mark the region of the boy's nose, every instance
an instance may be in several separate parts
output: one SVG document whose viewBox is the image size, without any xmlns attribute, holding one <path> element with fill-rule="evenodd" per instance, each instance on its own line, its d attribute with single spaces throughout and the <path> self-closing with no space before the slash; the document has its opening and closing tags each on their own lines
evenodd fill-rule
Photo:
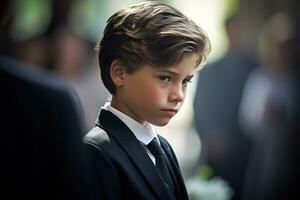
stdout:
<svg viewBox="0 0 300 200">
<path fill-rule="evenodd" d="M 181 102 L 183 101 L 185 97 L 185 93 L 183 88 L 182 87 L 182 86 L 178 87 L 174 87 L 174 88 L 171 93 L 169 97 L 170 99 L 170 101 L 175 102 Z"/>
</svg>

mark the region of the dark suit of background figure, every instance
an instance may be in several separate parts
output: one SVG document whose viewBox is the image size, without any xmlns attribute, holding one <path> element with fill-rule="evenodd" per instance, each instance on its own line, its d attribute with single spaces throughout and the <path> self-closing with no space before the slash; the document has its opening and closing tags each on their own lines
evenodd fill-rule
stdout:
<svg viewBox="0 0 300 200">
<path fill-rule="evenodd" d="M 240 115 L 241 126 L 253 144 L 251 151 L 244 188 L 244 194 L 242 200 L 270 200 L 293 199 L 300 199 L 300 194 L 299 190 L 300 182 L 300 172 L 299 168 L 300 164 L 300 125 L 299 121 L 300 117 L 300 75 L 299 70 L 300 60 L 300 32 L 298 26 L 293 27 L 299 30 L 293 34 L 289 34 L 292 27 L 286 26 L 282 33 L 286 37 L 277 37 L 277 30 L 288 24 L 289 14 L 281 12 L 270 16 L 263 25 L 260 34 L 260 45 L 258 49 L 260 57 L 260 66 L 249 75 L 244 92 L 241 104 Z"/>
<path fill-rule="evenodd" d="M 159 177 L 154 165 L 146 152 L 129 128 L 117 117 L 109 111 L 102 109 L 95 127 L 85 136 L 85 142 L 91 157 L 93 157 L 92 170 L 97 172 L 97 180 L 95 183 L 96 186 L 106 199 L 164 199 L 162 200 L 172 199 L 164 184 Z M 188 199 L 182 176 L 181 175 L 176 157 L 172 149 L 166 140 L 159 136 L 161 145 L 167 156 L 168 160 L 168 167 L 174 183 L 176 199 Z"/>
<path fill-rule="evenodd" d="M 198 80 L 194 103 L 194 119 L 195 127 L 200 137 L 202 143 L 201 164 L 208 164 L 213 170 L 215 176 L 220 176 L 228 182 L 234 191 L 234 195 L 233 199 L 240 199 L 244 174 L 249 152 L 249 143 L 242 133 L 238 124 L 238 113 L 241 96 L 246 79 L 250 71 L 256 66 L 255 59 L 243 50 L 240 39 L 239 25 L 236 17 L 231 17 L 226 22 L 226 29 L 229 41 L 229 50 L 223 57 L 213 63 L 207 64 L 198 74 Z"/>
<path fill-rule="evenodd" d="M 1 95 L 0 102 L 1 118 L 0 122 L 1 134 L 1 193 L 9 199 L 16 199 L 20 197 L 33 200 L 49 199 L 90 199 L 93 197 L 92 190 L 88 185 L 90 177 L 86 170 L 87 169 L 85 157 L 83 152 L 81 119 L 78 112 L 78 103 L 74 95 L 63 81 L 48 73 L 31 69 L 32 67 L 4 57 L 0 57 L 0 87 Z"/>
</svg>

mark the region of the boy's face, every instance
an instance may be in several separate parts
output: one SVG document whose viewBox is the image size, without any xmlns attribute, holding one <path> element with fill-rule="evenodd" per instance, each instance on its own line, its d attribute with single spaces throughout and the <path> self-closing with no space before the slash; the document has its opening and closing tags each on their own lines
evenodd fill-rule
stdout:
<svg viewBox="0 0 300 200">
<path fill-rule="evenodd" d="M 198 57 L 194 54 L 185 54 L 181 62 L 170 67 L 158 69 L 145 65 L 140 68 L 136 71 L 132 73 L 125 73 L 122 86 L 117 87 L 117 93 L 113 98 L 112 105 L 125 114 L 142 124 L 146 121 L 152 124 L 160 126 L 166 125 L 169 121 L 179 110 L 186 95 L 186 89 L 188 82 L 192 79 Z"/>
</svg>

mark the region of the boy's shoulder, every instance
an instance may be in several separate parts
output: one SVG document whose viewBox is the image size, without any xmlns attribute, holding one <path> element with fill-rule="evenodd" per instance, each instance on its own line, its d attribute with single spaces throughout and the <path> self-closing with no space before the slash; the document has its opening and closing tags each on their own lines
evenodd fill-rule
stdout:
<svg viewBox="0 0 300 200">
<path fill-rule="evenodd" d="M 97 146 L 102 144 L 106 144 L 110 143 L 111 138 L 109 137 L 107 132 L 98 126 L 95 126 L 85 135 L 83 139 L 84 143 L 95 145 Z"/>
</svg>

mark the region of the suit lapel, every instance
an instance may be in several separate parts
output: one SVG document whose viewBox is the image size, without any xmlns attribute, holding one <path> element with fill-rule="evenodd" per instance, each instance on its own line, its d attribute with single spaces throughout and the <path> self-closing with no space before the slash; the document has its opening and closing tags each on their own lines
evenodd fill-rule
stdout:
<svg viewBox="0 0 300 200">
<path fill-rule="evenodd" d="M 167 156 L 167 163 L 172 179 L 174 183 L 175 190 L 177 199 L 188 199 L 188 197 L 184 182 L 179 168 L 177 164 L 172 155 L 172 151 L 166 142 L 160 137 L 161 145 L 163 149 Z"/>
<path fill-rule="evenodd" d="M 121 147 L 127 154 L 131 160 L 136 166 L 140 172 L 148 182 L 154 191 L 160 199 L 170 199 L 168 192 L 156 171 L 155 167 L 145 151 L 139 142 L 131 131 L 120 119 L 110 112 L 106 110 L 102 109 L 99 116 L 98 120 L 96 124 L 113 136 Z"/>
</svg>

